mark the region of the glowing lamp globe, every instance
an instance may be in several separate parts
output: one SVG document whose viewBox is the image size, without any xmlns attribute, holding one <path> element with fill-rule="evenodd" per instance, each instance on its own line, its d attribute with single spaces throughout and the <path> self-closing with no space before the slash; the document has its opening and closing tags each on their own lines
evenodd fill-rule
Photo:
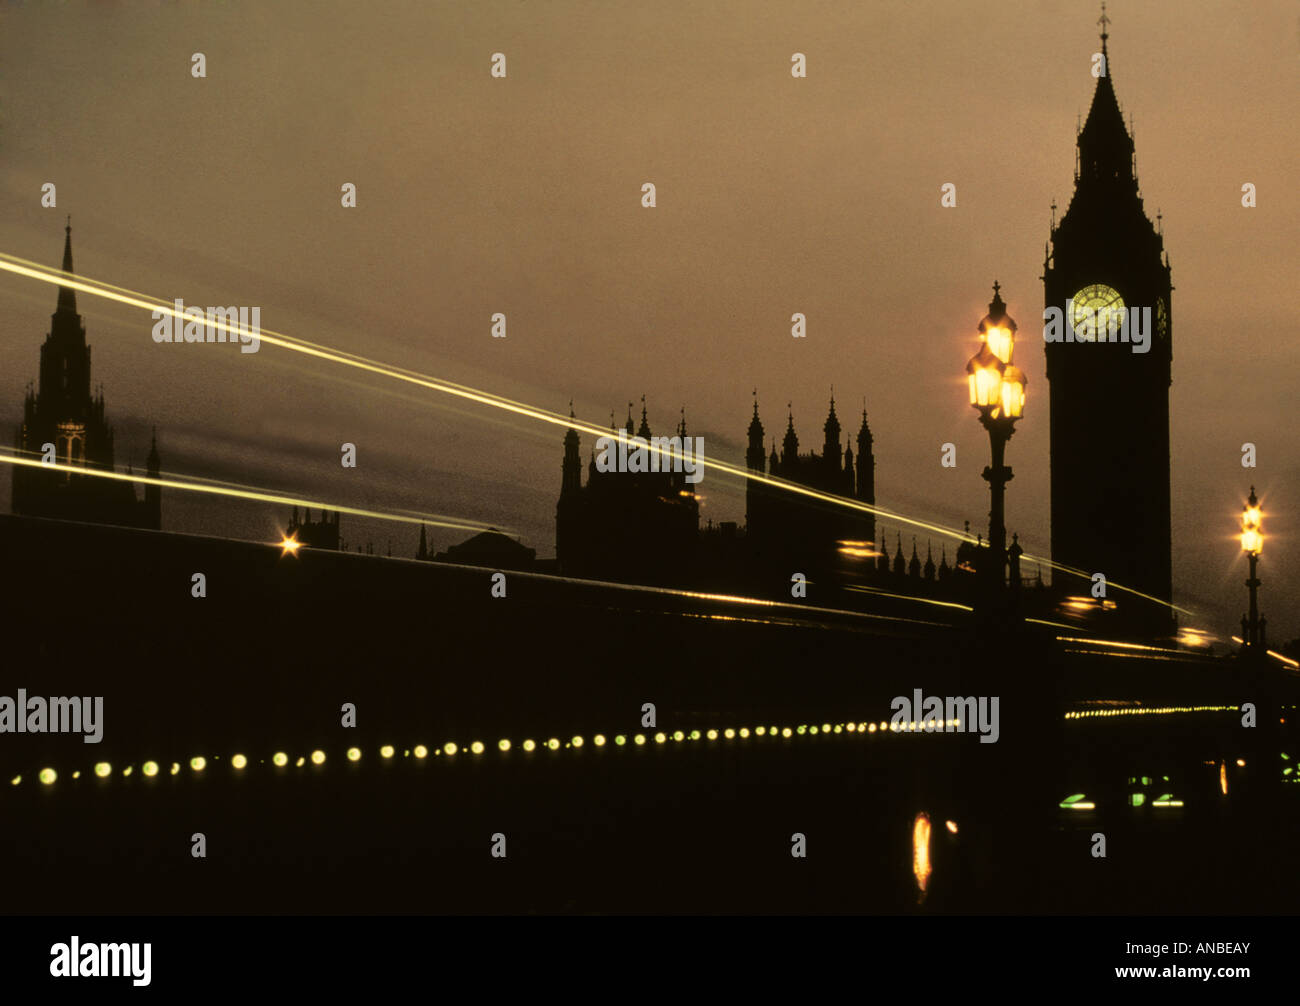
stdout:
<svg viewBox="0 0 1300 1006">
<path fill-rule="evenodd" d="M 1000 296 L 1000 284 L 994 283 L 994 297 L 989 306 L 989 312 L 981 321 L 977 329 L 982 339 L 989 348 L 991 353 L 1004 364 L 1008 365 L 1012 362 L 1015 334 L 1017 330 L 1016 322 L 1006 312 L 1006 306 Z"/>
<path fill-rule="evenodd" d="M 985 343 L 967 365 L 968 384 L 971 404 L 978 409 L 995 409 L 1001 406 L 1002 371 L 1005 366 L 990 350 Z"/>
<path fill-rule="evenodd" d="M 1014 338 L 1011 330 L 1002 326 L 993 326 L 985 334 L 985 341 L 992 353 L 1004 363 L 1010 364 L 1014 345 Z"/>
<path fill-rule="evenodd" d="M 1027 380 L 1019 369 L 1013 366 L 1008 366 L 1002 375 L 1001 392 L 1001 411 L 1007 418 L 1022 418 L 1025 402 Z"/>
<path fill-rule="evenodd" d="M 1253 486 L 1246 505 L 1243 509 L 1241 541 L 1242 551 L 1250 555 L 1258 556 L 1262 551 L 1262 512 Z"/>
</svg>

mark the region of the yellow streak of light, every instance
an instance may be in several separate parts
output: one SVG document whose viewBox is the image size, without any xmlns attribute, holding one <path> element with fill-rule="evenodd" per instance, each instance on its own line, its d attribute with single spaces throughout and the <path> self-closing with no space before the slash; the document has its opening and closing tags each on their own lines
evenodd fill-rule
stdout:
<svg viewBox="0 0 1300 1006">
<path fill-rule="evenodd" d="M 419 517 L 410 517 L 358 508 L 313 501 L 261 491 L 235 489 L 170 478 L 156 478 L 55 462 L 47 462 L 19 456 L 10 449 L 0 448 L 0 462 L 15 465 L 69 473 L 84 476 L 128 482 L 274 504 L 326 509 L 347 515 L 376 519 L 470 531 L 482 531 L 487 525 L 455 522 L 437 521 Z"/>
<path fill-rule="evenodd" d="M 1057 641 L 1083 644 L 1099 647 L 1110 647 L 1175 655 L 1183 656 L 1183 652 L 1179 650 L 1113 640 L 1095 639 L 1078 637 L 1056 636 Z"/>
<path fill-rule="evenodd" d="M 1052 621 L 1033 618 L 1025 618 L 1025 622 L 1030 623 L 1039 624 L 1051 627 L 1077 631 L 1077 626 Z"/>
<path fill-rule="evenodd" d="M 967 611 L 975 610 L 970 606 L 954 602 L 949 602 L 909 595 L 901 595 L 870 587 L 850 584 L 846 585 L 849 590 L 862 593 L 867 593 L 893 599 L 929 604 L 940 607 L 945 607 Z"/>
<path fill-rule="evenodd" d="M 458 525 L 462 523 L 477 527 L 482 530 L 499 530 L 510 534 L 509 529 L 503 528 L 496 524 L 482 523 L 467 519 L 401 508 L 397 508 L 390 514 L 386 512 L 385 519 L 397 516 L 411 517 L 423 522 L 435 525 L 440 521 L 449 520 Z M 260 487 L 224 480 L 193 475 L 183 477 L 189 482 L 243 490 L 252 492 L 267 491 Z M 10 452 L 17 456 L 39 457 L 35 452 L 21 452 L 15 450 Z M 324 504 L 317 504 L 327 509 L 334 509 Z M 9 450 L 0 446 L 0 451 Z"/>
<path fill-rule="evenodd" d="M 589 423 L 465 386 L 313 343 L 263 328 L 259 333 L 260 342 L 493 407 L 556 426 L 575 429 L 598 437 L 610 435 L 610 431 Z M 55 270 L 11 255 L 0 253 L 0 269 L 19 275 L 146 310 L 157 311 L 184 322 L 188 320 L 172 304 L 139 292 Z M 957 540 L 976 543 L 970 535 L 937 524 L 908 517 L 849 498 L 822 492 L 802 485 L 745 469 L 699 454 L 694 459 L 707 468 L 820 501 L 874 515 Z M 1091 581 L 1091 573 L 1057 563 L 1048 558 L 1024 552 L 1021 559 Z M 1188 615 L 1195 613 L 1109 580 L 1107 585 Z M 208 318 L 204 324 L 239 338 L 240 331 L 223 320 Z M 668 459 L 684 459 L 683 453 L 651 444 L 646 448 Z"/>
</svg>

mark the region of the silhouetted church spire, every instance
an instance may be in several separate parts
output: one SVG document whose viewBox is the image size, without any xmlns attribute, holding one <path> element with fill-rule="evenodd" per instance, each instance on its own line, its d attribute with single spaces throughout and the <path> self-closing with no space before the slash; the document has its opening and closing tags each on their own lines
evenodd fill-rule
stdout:
<svg viewBox="0 0 1300 1006">
<path fill-rule="evenodd" d="M 75 291 L 68 287 L 60 286 L 58 295 L 57 310 L 76 315 L 77 311 Z M 62 263 L 62 271 L 69 274 L 73 274 L 73 263 L 71 245 L 71 238 L 70 215 L 65 230 L 65 245 Z"/>
<path fill-rule="evenodd" d="M 763 441 L 765 436 L 764 429 L 759 417 L 757 399 L 757 389 L 754 390 L 753 415 L 748 430 L 748 443 L 746 455 L 746 465 L 749 470 L 762 473 L 765 469 L 765 459 Z M 752 518 L 748 517 L 749 511 L 753 509 L 749 502 L 752 497 L 753 490 L 751 486 L 747 484 L 747 522 L 752 523 Z"/>
<path fill-rule="evenodd" d="M 1110 22 L 1103 11 L 1102 51 L 1096 87 L 1088 116 L 1078 136 L 1078 186 L 1118 187 L 1136 192 L 1136 180 L 1133 168 L 1134 143 L 1125 125 L 1112 82 L 1111 65 L 1106 43 L 1108 35 L 1104 27 Z"/>
<path fill-rule="evenodd" d="M 106 418 L 102 388 L 97 395 L 92 391 L 90 350 L 72 287 L 60 284 L 47 338 L 40 347 L 39 379 L 35 391 L 29 389 L 24 402 L 22 421 L 14 440 L 20 452 L 30 455 L 44 454 L 47 445 L 53 445 L 59 465 L 115 471 L 114 432 Z M 14 467 L 12 505 L 14 513 L 158 529 L 160 525 L 160 497 L 158 486 L 147 486 L 142 503 L 129 483 L 83 479 L 66 472 L 50 472 Z M 72 276 L 71 224 L 67 220 L 61 270 Z M 149 457 L 149 472 L 156 478 L 160 467 L 155 439 Z"/>
<path fill-rule="evenodd" d="M 824 432 L 825 436 L 823 448 L 824 463 L 832 471 L 839 471 L 841 461 L 839 444 L 841 428 L 835 412 L 835 406 L 832 387 L 828 417 L 824 425 Z"/>
<path fill-rule="evenodd" d="M 831 409 L 822 428 L 826 434 L 826 439 L 822 446 L 822 455 L 829 471 L 840 472 L 840 419 L 835 414 L 835 390 L 832 386 L 831 393 Z"/>
<path fill-rule="evenodd" d="M 562 483 L 561 496 L 576 492 L 581 488 L 581 467 L 579 435 L 575 427 L 571 425 L 566 432 L 564 438 L 564 452 L 562 466 Z M 570 401 L 570 420 L 576 419 L 573 409 L 572 401 Z"/>
<path fill-rule="evenodd" d="M 786 464 L 793 464 L 797 458 L 798 452 L 798 439 L 793 426 L 792 405 L 791 402 L 788 413 L 788 425 L 783 444 L 782 461 Z"/>
</svg>

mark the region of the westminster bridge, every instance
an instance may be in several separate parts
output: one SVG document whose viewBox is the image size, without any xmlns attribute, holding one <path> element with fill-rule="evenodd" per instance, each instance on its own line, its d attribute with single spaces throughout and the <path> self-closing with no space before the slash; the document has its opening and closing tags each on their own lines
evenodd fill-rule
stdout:
<svg viewBox="0 0 1300 1006">
<path fill-rule="evenodd" d="M 1 517 L 10 654 L 0 695 L 103 696 L 103 739 L 93 746 L 74 734 L 0 734 L 5 857 L 16 911 L 83 911 L 107 898 L 126 911 L 1212 911 L 1288 909 L 1298 890 L 1285 864 L 1300 818 L 1294 775 L 1297 675 L 1281 661 L 1249 667 L 1234 657 L 1098 637 L 1083 627 L 1038 620 L 991 631 L 962 609 L 891 600 L 867 612 L 809 599 L 784 602 L 507 572 L 502 591 L 486 569 L 303 549 L 296 557 L 264 544 Z M 997 730 L 926 726 L 919 709 L 899 722 L 897 699 L 983 699 Z M 1243 881 L 1240 863 L 1260 863 L 1268 879 Z M 194 835 L 203 834 L 205 857 L 193 856 Z"/>
</svg>

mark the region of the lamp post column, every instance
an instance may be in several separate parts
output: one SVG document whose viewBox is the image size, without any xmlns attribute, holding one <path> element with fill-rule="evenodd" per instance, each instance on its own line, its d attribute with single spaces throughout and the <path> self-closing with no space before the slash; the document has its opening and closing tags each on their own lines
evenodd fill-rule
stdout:
<svg viewBox="0 0 1300 1006">
<path fill-rule="evenodd" d="M 986 418 L 985 423 L 989 433 L 992 464 L 984 469 L 982 476 L 990 485 L 991 503 L 989 533 L 989 585 L 1000 591 L 1004 589 L 1007 556 L 1005 516 L 1005 486 L 1013 477 L 1012 469 L 1004 465 L 1005 447 L 1014 429 L 1008 423 Z"/>
<path fill-rule="evenodd" d="M 1243 626 L 1243 655 L 1259 658 L 1263 657 L 1263 642 L 1258 605 L 1258 589 L 1261 583 L 1258 577 L 1258 562 L 1262 549 L 1262 513 L 1253 485 L 1242 515 L 1241 549 L 1246 553 L 1249 564 L 1249 576 L 1245 584 L 1249 591 L 1249 614 Z"/>
</svg>

